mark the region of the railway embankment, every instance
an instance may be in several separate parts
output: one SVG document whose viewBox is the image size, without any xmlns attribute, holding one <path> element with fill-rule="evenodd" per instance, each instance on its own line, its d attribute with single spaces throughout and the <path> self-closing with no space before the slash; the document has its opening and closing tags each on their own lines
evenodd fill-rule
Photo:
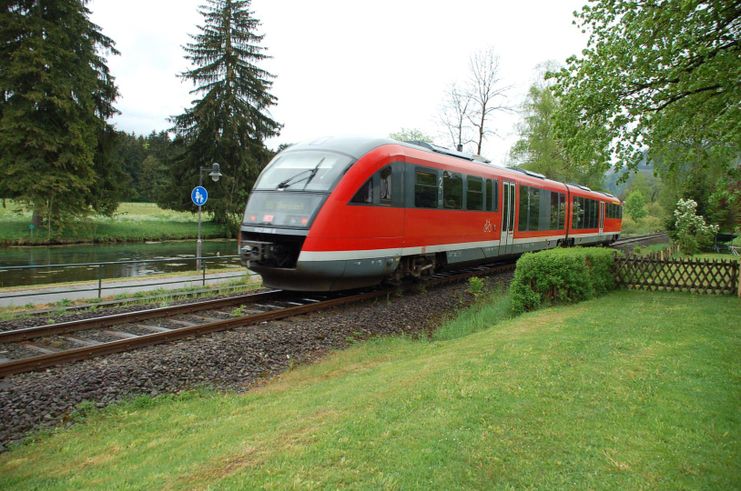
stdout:
<svg viewBox="0 0 741 491">
<path fill-rule="evenodd" d="M 462 283 L 405 296 L 384 298 L 358 305 L 242 327 L 232 330 L 117 354 L 35 372 L 13 375 L 0 379 L 0 444 L 6 446 L 31 431 L 66 423 L 74 412 L 76 406 L 84 401 L 97 407 L 104 407 L 114 402 L 142 395 L 152 396 L 203 387 L 241 391 L 287 369 L 317 358 L 331 350 L 344 348 L 356 341 L 382 335 L 426 336 L 445 319 L 453 316 L 473 299 Z M 56 321 L 71 321 L 88 313 L 72 313 Z M 43 319 L 27 319 L 26 327 L 43 323 Z M 496 281 L 508 282 L 511 273 L 496 277 Z M 233 316 L 243 315 L 232 310 L 226 307 L 226 314 Z"/>
<path fill-rule="evenodd" d="M 413 488 L 492 487 L 647 487 L 734 488 L 739 486 L 738 403 L 741 391 L 738 385 L 741 312 L 738 298 L 661 292 L 619 291 L 574 305 L 549 308 L 502 320 L 502 293 L 483 301 L 447 323 L 433 337 L 421 336 L 440 316 L 460 308 L 461 285 L 458 294 L 429 292 L 405 308 L 358 306 L 279 327 L 271 326 L 257 335 L 274 347 L 270 355 L 285 373 L 267 381 L 268 364 L 248 362 L 266 353 L 242 347 L 235 331 L 221 334 L 231 338 L 222 344 L 179 342 L 182 354 L 196 352 L 178 362 L 153 356 L 155 348 L 60 368 L 55 377 L 48 372 L 21 375 L 0 389 L 3 398 L 19 383 L 38 391 L 58 382 L 60 376 L 98 378 L 87 385 L 112 398 L 137 364 L 156 381 L 161 373 L 187 373 L 196 382 L 205 382 L 204 373 L 224 377 L 222 387 L 243 388 L 245 375 L 259 386 L 247 392 L 189 391 L 175 395 L 135 398 L 98 411 L 92 403 L 69 416 L 80 423 L 35 437 L 33 441 L 0 455 L 0 487 L 180 487 L 273 488 L 343 486 Z M 294 363 L 365 337 L 383 326 L 396 336 L 374 339 L 331 354 L 308 366 L 296 367 Z M 234 362 L 226 368 L 198 361 L 204 350 L 222 349 L 231 343 L 236 345 L 221 356 Z M 311 347 L 302 357 L 293 344 L 270 340 L 282 329 Z M 142 393 L 176 389 L 145 384 Z M 85 363 L 100 364 L 85 374 L 78 370 Z"/>
</svg>

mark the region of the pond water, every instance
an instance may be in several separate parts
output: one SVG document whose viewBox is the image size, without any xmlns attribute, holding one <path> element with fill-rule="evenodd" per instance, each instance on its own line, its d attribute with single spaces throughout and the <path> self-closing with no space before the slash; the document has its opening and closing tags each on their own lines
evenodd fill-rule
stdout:
<svg viewBox="0 0 741 491">
<path fill-rule="evenodd" d="M 27 285 L 37 285 L 47 283 L 88 280 L 98 279 L 99 266 L 56 267 L 21 270 L 3 269 L 8 266 L 45 265 L 161 259 L 178 259 L 173 262 L 116 264 L 104 265 L 99 268 L 103 278 L 139 276 L 149 274 L 195 270 L 195 240 L 146 243 L 132 243 L 101 245 L 77 245 L 42 247 L 18 247 L 0 248 L 0 287 Z M 219 256 L 236 254 L 237 245 L 235 240 L 209 240 L 203 242 L 203 257 L 215 258 Z M 208 271 L 230 264 L 238 264 L 238 258 L 228 260 L 210 260 L 206 262 Z"/>
</svg>

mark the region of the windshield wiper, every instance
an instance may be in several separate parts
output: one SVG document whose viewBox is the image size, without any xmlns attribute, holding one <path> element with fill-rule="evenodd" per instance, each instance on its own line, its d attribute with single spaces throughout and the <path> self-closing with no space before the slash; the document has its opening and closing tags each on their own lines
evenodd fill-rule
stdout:
<svg viewBox="0 0 741 491">
<path fill-rule="evenodd" d="M 282 181 L 277 185 L 277 189 L 284 189 L 290 186 L 299 182 L 305 181 L 304 190 L 308 184 L 314 177 L 317 173 L 320 166 L 325 159 L 326 158 L 322 158 L 316 165 L 313 169 L 306 169 Z M 306 177 L 299 179 L 296 178 L 308 173 Z"/>
</svg>

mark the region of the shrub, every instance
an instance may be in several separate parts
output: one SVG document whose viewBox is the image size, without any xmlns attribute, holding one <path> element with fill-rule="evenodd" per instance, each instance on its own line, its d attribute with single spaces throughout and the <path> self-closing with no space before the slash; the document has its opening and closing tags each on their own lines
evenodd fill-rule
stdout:
<svg viewBox="0 0 741 491">
<path fill-rule="evenodd" d="M 518 313 L 534 310 L 545 305 L 577 302 L 605 293 L 614 288 L 614 279 L 612 268 L 616 251 L 602 248 L 572 248 L 570 249 L 557 249 L 525 254 L 518 260 L 514 277 L 510 288 L 513 312 Z"/>
<path fill-rule="evenodd" d="M 474 297 L 478 297 L 480 295 L 484 292 L 485 284 L 483 279 L 479 277 L 473 276 L 468 279 L 468 292 L 472 294 Z"/>
<path fill-rule="evenodd" d="M 712 244 L 715 236 L 718 232 L 718 225 L 707 225 L 704 218 L 696 214 L 697 204 L 693 199 L 680 199 L 677 203 L 677 207 L 674 212 L 675 222 L 675 238 L 682 252 L 689 255 L 693 254 L 701 250 L 707 250 Z"/>
</svg>

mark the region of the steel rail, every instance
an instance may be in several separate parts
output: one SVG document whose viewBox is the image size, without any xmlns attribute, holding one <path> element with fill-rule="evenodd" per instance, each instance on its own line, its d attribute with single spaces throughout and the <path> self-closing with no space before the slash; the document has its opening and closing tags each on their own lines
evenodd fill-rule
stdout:
<svg viewBox="0 0 741 491">
<path fill-rule="evenodd" d="M 170 331 L 139 336 L 127 339 L 104 343 L 95 346 L 76 348 L 55 353 L 40 355 L 0 364 L 0 377 L 49 367 L 60 364 L 83 360 L 93 357 L 126 351 L 136 348 L 158 344 L 182 338 L 200 335 L 242 326 L 250 325 L 266 321 L 279 319 L 325 309 L 336 306 L 386 295 L 386 290 L 378 290 L 373 292 L 327 300 L 305 305 L 285 308 L 278 310 L 198 325 L 174 329 Z"/>
<path fill-rule="evenodd" d="M 253 325 L 261 322 L 280 319 L 331 308 L 342 305 L 364 301 L 392 294 L 393 288 L 382 288 L 374 291 L 340 297 L 300 306 L 287 307 L 272 311 L 175 329 L 165 332 L 144 335 L 131 338 L 98 344 L 93 346 L 77 348 L 15 360 L 0 364 L 0 377 L 36 370 L 110 354 L 131 350 L 137 348 L 159 344 L 188 337 L 196 336 L 243 326 Z M 514 270 L 514 263 L 508 263 L 466 270 L 458 273 L 426 280 L 426 286 L 435 286 L 455 282 L 474 276 L 485 276 Z M 101 319 L 90 319 L 90 325 L 97 327 L 94 322 Z M 141 311 L 134 314 L 146 314 L 150 311 Z M 103 319 L 110 319 L 117 316 L 108 316 Z M 279 291 L 273 291 L 272 294 L 283 293 Z"/>
<path fill-rule="evenodd" d="M 263 301 L 272 300 L 286 296 L 285 292 L 278 290 L 272 290 L 267 292 L 254 293 L 230 297 L 157 308 L 116 314 L 100 317 L 65 322 L 8 331 L 0 332 L 0 343 L 18 342 L 36 338 L 84 330 L 93 329 L 157 318 L 167 317 L 185 313 L 189 313 Z"/>
</svg>

